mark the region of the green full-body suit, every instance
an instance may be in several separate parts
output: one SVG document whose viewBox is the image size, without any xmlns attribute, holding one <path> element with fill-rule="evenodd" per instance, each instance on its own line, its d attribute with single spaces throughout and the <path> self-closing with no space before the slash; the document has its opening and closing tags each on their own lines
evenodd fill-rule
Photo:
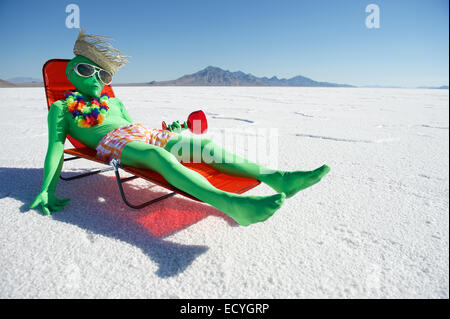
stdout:
<svg viewBox="0 0 450 319">
<path fill-rule="evenodd" d="M 122 164 L 157 171 L 171 184 L 177 188 L 217 208 L 232 218 L 241 225 L 246 225 L 267 220 L 282 205 L 286 197 L 291 197 L 299 191 L 316 183 L 329 171 L 329 167 L 325 165 L 313 171 L 296 171 L 290 172 L 268 169 L 228 152 L 209 139 L 199 139 L 185 135 L 177 134 L 172 137 L 164 148 L 138 141 L 129 142 L 124 148 L 120 159 Z M 109 132 L 119 127 L 134 123 L 119 98 L 110 98 L 108 104 L 109 108 L 106 118 L 102 123 L 87 128 L 79 127 L 68 110 L 65 101 L 57 101 L 51 105 L 48 116 L 48 147 L 44 167 L 44 177 L 41 191 L 32 204 L 31 208 L 41 205 L 45 214 L 60 210 L 68 203 L 69 199 L 60 199 L 55 196 L 56 186 L 59 178 L 63 163 L 64 142 L 67 134 L 75 138 L 94 150 L 102 138 Z M 219 171 L 232 175 L 255 178 L 265 183 L 276 191 L 276 194 L 268 196 L 254 196 L 240 195 L 223 191 L 214 187 L 201 175 L 180 164 L 178 157 L 186 158 L 179 150 L 190 150 L 189 157 L 202 158 L 195 152 L 207 153 L 211 154 L 212 163 L 207 163 Z M 84 97 L 86 101 L 90 101 L 93 97 L 99 97 L 104 85 L 99 79 L 97 75 L 89 77 L 82 77 L 70 71 L 75 64 L 82 62 L 97 66 L 94 62 L 82 56 L 77 56 L 68 63 L 67 69 L 67 77 Z M 169 127 L 176 132 L 182 131 L 179 123 L 175 122 Z M 171 152 L 175 145 L 177 152 Z"/>
</svg>

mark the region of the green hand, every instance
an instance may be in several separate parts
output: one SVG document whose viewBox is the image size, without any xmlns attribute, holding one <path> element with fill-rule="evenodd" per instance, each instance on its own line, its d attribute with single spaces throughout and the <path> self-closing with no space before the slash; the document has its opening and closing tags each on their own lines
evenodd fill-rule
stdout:
<svg viewBox="0 0 450 319">
<path fill-rule="evenodd" d="M 49 206 L 51 211 L 57 211 L 61 210 L 69 203 L 70 199 L 71 198 L 67 198 L 61 199 L 57 198 L 54 194 L 49 194 Z"/>
<path fill-rule="evenodd" d="M 169 125 L 168 128 L 169 130 L 176 133 L 179 133 L 184 130 L 188 128 L 186 122 L 183 123 L 183 127 L 179 122 L 180 121 L 176 121 Z"/>
<path fill-rule="evenodd" d="M 69 198 L 61 199 L 57 198 L 54 194 L 49 194 L 48 191 L 42 191 L 35 199 L 31 205 L 30 206 L 31 210 L 41 204 L 43 212 L 46 216 L 51 214 L 51 212 L 58 211 L 64 208 L 64 207 L 70 200 Z"/>
</svg>

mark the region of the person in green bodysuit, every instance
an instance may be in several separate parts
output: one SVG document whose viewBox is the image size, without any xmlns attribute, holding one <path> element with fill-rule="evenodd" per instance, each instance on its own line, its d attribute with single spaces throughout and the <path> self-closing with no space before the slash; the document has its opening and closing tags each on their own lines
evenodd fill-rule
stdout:
<svg viewBox="0 0 450 319">
<path fill-rule="evenodd" d="M 125 165 L 157 171 L 173 186 L 217 208 L 232 218 L 241 225 L 248 225 L 266 220 L 281 207 L 285 199 L 293 196 L 299 191 L 319 182 L 330 170 L 326 164 L 313 171 L 288 171 L 271 170 L 225 150 L 211 140 L 204 138 L 199 139 L 194 137 L 181 134 L 181 125 L 175 121 L 169 128 L 174 132 L 163 147 L 138 140 L 128 141 L 123 147 L 120 157 L 120 162 Z M 68 100 L 57 101 L 51 105 L 48 116 L 49 141 L 44 166 L 44 177 L 41 191 L 29 207 L 34 208 L 41 205 L 45 214 L 63 209 L 70 199 L 57 199 L 55 193 L 63 163 L 64 144 L 67 133 L 92 149 L 96 149 L 103 138 L 115 130 L 129 126 L 133 127 L 134 123 L 121 101 L 117 98 L 108 98 L 107 107 L 94 109 L 90 115 L 104 120 L 87 124 L 83 119 L 81 122 L 74 119 L 85 118 L 70 107 Z M 76 55 L 68 64 L 66 69 L 67 77 L 77 90 L 76 101 L 82 100 L 92 107 L 98 101 L 102 102 L 105 98 L 100 95 L 109 75 L 113 74 L 123 63 L 116 50 L 108 44 L 100 48 L 99 43 L 103 43 L 98 36 L 87 36 L 81 31 L 74 49 Z M 178 157 L 186 157 L 179 150 L 188 150 L 191 158 L 197 156 L 196 152 L 211 154 L 213 161 L 210 165 L 219 171 L 227 174 L 258 179 L 275 190 L 276 194 L 268 196 L 256 196 L 240 195 L 219 190 L 210 184 L 204 177 L 180 164 Z M 86 77 L 78 71 L 87 64 L 95 69 L 92 75 Z M 112 56 L 111 52 L 117 55 Z"/>
</svg>

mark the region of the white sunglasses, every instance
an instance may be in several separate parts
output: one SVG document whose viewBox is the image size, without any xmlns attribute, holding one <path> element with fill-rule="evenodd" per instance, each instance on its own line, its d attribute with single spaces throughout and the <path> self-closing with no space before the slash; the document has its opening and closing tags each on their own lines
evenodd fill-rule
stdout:
<svg viewBox="0 0 450 319">
<path fill-rule="evenodd" d="M 112 76 L 110 73 L 105 70 L 93 65 L 85 63 L 78 63 L 67 72 L 67 76 L 73 69 L 79 76 L 84 77 L 89 77 L 93 76 L 97 73 L 98 73 L 98 77 L 100 81 L 107 85 L 111 84 L 112 80 Z"/>
</svg>

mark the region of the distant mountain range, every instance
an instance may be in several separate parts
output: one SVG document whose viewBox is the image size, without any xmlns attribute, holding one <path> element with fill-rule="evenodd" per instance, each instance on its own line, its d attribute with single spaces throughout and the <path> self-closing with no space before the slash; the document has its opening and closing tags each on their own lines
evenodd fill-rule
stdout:
<svg viewBox="0 0 450 319">
<path fill-rule="evenodd" d="M 363 86 L 360 86 L 360 88 L 409 88 L 407 87 L 397 86 L 390 85 L 392 86 L 386 85 L 367 85 Z M 449 89 L 449 86 L 444 85 L 442 86 L 425 86 L 415 87 L 417 89 Z M 413 87 L 409 87 L 410 88 L 415 88 Z"/>
<path fill-rule="evenodd" d="M 12 78 L 9 78 L 5 80 L 7 81 L 14 84 L 32 83 L 40 83 L 43 81 L 40 79 L 29 77 L 16 77 Z"/>
<path fill-rule="evenodd" d="M 444 89 L 448 90 L 449 88 L 449 86 L 448 85 L 444 86 L 446 85 L 442 86 L 434 87 L 426 87 L 428 86 L 423 87 L 419 87 L 417 88 L 426 89 Z"/>
<path fill-rule="evenodd" d="M 331 83 L 327 82 L 318 82 L 306 77 L 300 75 L 287 79 L 280 79 L 275 76 L 270 78 L 264 77 L 257 77 L 251 74 L 247 74 L 241 71 L 232 72 L 213 66 L 209 66 L 202 70 L 192 74 L 185 75 L 175 80 L 165 81 L 152 81 L 147 84 L 151 86 L 284 86 L 307 87 L 355 87 L 351 85 Z"/>
<path fill-rule="evenodd" d="M 16 85 L 14 85 L 14 84 L 7 81 L 3 80 L 0 79 L 0 87 L 3 88 L 12 87 L 16 87 Z"/>
<path fill-rule="evenodd" d="M 11 87 L 43 87 L 43 82 L 37 79 L 26 77 L 15 77 L 17 78 L 8 79 L 7 81 L 5 80 L 0 79 L 0 88 Z"/>
<path fill-rule="evenodd" d="M 140 83 L 113 83 L 114 86 L 265 86 L 288 87 L 357 87 L 352 85 L 323 82 L 319 82 L 300 75 L 287 79 L 274 76 L 270 78 L 266 77 L 257 77 L 251 74 L 240 71 L 232 72 L 213 66 L 209 66 L 204 69 L 192 74 L 185 75 L 175 80 L 163 81 L 155 81 Z M 0 80 L 0 87 L 39 87 L 43 86 L 43 82 L 38 79 L 30 77 L 17 77 L 4 80 Z M 369 88 L 399 88 L 401 87 L 391 86 L 371 85 L 373 86 L 361 86 Z M 448 85 L 436 87 L 417 87 L 425 89 L 449 89 Z"/>
</svg>

